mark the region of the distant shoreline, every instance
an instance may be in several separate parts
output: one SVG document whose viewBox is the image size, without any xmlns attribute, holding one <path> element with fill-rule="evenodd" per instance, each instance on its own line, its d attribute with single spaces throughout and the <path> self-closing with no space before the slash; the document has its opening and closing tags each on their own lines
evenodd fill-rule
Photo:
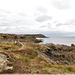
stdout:
<svg viewBox="0 0 75 75">
<path fill-rule="evenodd" d="M 50 38 L 37 38 L 42 40 L 44 41 L 39 43 L 42 44 L 52 43 L 56 45 L 58 44 L 63 45 L 71 46 L 71 44 L 75 44 L 75 38 L 71 37 L 58 37 L 50 36 Z"/>
<path fill-rule="evenodd" d="M 25 36 L 29 36 L 39 38 L 47 38 L 45 35 L 41 34 L 10 34 L 4 33 L 0 33 L 0 36 L 17 36 L 18 37 L 23 36 L 21 37 Z"/>
</svg>

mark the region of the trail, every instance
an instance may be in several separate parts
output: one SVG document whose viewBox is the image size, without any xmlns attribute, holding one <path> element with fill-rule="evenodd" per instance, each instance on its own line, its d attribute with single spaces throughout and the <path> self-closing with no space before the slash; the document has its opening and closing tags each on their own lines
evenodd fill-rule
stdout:
<svg viewBox="0 0 75 75">
<path fill-rule="evenodd" d="M 25 44 L 24 44 L 20 42 L 18 42 L 22 45 L 21 48 L 17 49 L 10 50 L 14 52 L 23 50 L 24 48 L 25 50 Z"/>
<path fill-rule="evenodd" d="M 48 56 L 41 52 L 37 50 L 36 50 L 39 55 L 39 57 L 43 58 L 44 59 L 49 63 L 50 63 L 50 58 L 49 60 Z M 22 46 L 22 47 L 18 49 L 19 51 L 25 49 L 25 44 L 24 44 L 20 42 L 20 43 Z"/>
<path fill-rule="evenodd" d="M 38 54 L 38 56 L 42 58 L 43 59 L 45 59 L 49 64 L 50 62 L 50 60 L 48 56 L 41 52 L 37 50 L 36 50 Z M 21 48 L 13 50 L 16 51 L 20 51 L 24 49 L 25 49 L 25 44 L 24 44 L 20 42 L 19 43 L 23 46 Z"/>
<path fill-rule="evenodd" d="M 25 49 L 25 44 L 24 44 L 20 42 L 19 43 L 23 46 L 17 50 L 21 50 Z"/>
</svg>

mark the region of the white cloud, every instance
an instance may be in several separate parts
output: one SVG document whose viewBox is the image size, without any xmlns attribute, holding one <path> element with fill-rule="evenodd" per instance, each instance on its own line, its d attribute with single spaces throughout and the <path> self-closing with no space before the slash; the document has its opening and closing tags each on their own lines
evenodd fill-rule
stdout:
<svg viewBox="0 0 75 75">
<path fill-rule="evenodd" d="M 47 9 L 43 7 L 38 7 L 36 10 L 39 12 L 43 13 L 47 13 Z"/>
<path fill-rule="evenodd" d="M 57 28 L 59 26 L 66 26 L 64 25 L 70 26 L 74 26 L 75 24 L 75 19 L 73 19 L 64 23 L 58 23 L 56 24 Z"/>
<path fill-rule="evenodd" d="M 75 30 L 75 10 L 74 12 L 75 8 L 75 0 L 0 0 L 0 32 L 4 32 L 17 33 L 48 33 L 52 32 L 52 33 L 54 32 L 69 33 L 73 32 L 74 34 Z"/>
<path fill-rule="evenodd" d="M 69 9 L 70 7 L 70 0 L 52 0 L 54 6 L 59 9 Z"/>
<path fill-rule="evenodd" d="M 51 20 L 53 18 L 51 16 L 45 15 L 41 15 L 43 16 L 38 16 L 36 19 L 36 21 L 41 22 L 48 21 L 46 20 Z"/>
</svg>

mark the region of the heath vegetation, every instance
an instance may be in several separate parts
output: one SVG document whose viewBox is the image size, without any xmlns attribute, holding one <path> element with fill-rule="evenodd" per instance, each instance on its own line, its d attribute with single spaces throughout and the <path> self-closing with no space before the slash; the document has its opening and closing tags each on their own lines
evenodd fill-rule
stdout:
<svg viewBox="0 0 75 75">
<path fill-rule="evenodd" d="M 36 39 L 36 37 L 46 37 L 40 34 L 38 35 L 25 35 L 5 34 L 7 35 L 3 34 L 0 34 L 1 38 L 3 36 L 7 36 L 7 38 L 5 37 L 6 39 L 1 40 L 0 45 L 0 64 L 2 64 L 3 62 L 1 61 L 5 61 L 5 63 L 6 63 L 5 67 L 4 65 L 2 66 L 0 65 L 0 74 L 18 74 L 16 73 L 21 74 L 74 74 L 75 72 L 75 46 L 73 45 L 69 46 L 65 45 L 55 45 L 51 43 L 47 44 L 41 44 L 37 43 L 34 41 L 32 39 Z M 17 41 L 15 42 L 11 41 L 11 43 L 8 39 L 10 35 L 11 36 L 13 40 L 13 37 L 18 36 L 16 37 L 21 38 L 22 41 Z M 29 39 L 31 37 L 31 41 L 24 41 L 25 38 Z M 6 61 L 4 60 L 8 60 Z"/>
</svg>

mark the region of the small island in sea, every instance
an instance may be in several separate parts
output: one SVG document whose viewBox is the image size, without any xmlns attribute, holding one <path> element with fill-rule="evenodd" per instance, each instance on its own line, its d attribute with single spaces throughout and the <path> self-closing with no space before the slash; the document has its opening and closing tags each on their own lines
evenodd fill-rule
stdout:
<svg viewBox="0 0 75 75">
<path fill-rule="evenodd" d="M 42 40 L 38 39 L 35 38 L 48 38 L 42 34 L 19 34 L 21 35 L 13 34 L 0 34 L 0 74 L 75 74 L 75 45 L 73 44 L 70 45 L 72 46 L 62 45 L 58 44 L 56 45 L 50 42 L 50 43 L 44 44 L 40 44 L 38 43 L 43 42 Z"/>
</svg>

